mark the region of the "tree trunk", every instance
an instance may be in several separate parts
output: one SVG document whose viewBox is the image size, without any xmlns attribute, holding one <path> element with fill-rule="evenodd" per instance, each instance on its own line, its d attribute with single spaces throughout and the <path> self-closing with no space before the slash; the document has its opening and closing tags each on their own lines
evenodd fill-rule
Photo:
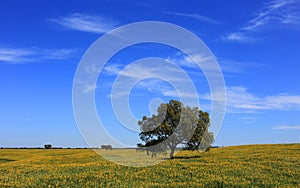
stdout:
<svg viewBox="0 0 300 188">
<path fill-rule="evenodd" d="M 174 157 L 175 148 L 171 148 L 170 157 L 170 159 L 173 159 Z"/>
</svg>

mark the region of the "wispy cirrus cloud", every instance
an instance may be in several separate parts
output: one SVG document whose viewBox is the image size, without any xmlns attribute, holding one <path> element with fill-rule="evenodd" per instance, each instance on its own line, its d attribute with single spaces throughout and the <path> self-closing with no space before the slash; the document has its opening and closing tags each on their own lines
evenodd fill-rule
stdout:
<svg viewBox="0 0 300 188">
<path fill-rule="evenodd" d="M 215 65 L 211 62 L 215 60 L 213 56 L 206 56 L 202 54 L 189 54 L 189 56 L 185 55 L 182 53 L 175 53 L 174 55 L 166 57 L 165 60 L 172 62 L 176 65 L 182 67 L 186 73 L 193 73 L 196 71 L 199 76 L 201 72 L 197 64 L 198 64 L 207 71 L 213 72 L 215 71 L 219 71 L 218 67 L 214 66 Z M 218 58 L 216 58 L 223 74 L 227 74 L 227 75 L 231 74 L 246 73 L 252 67 L 258 67 L 265 66 L 261 63 L 251 62 L 238 62 L 233 60 Z M 104 67 L 103 73 L 107 75 L 117 75 L 121 72 L 125 65 L 119 64 L 111 64 Z M 154 68 L 156 67 L 149 67 L 134 67 L 138 70 L 134 70 L 129 74 L 133 76 L 138 73 L 145 74 L 145 75 L 149 73 L 149 71 L 155 71 L 159 73 L 161 71 Z M 98 73 L 97 68 L 96 70 L 97 65 L 90 65 L 85 69 L 89 73 Z M 174 72 L 170 69 L 170 73 Z"/>
<path fill-rule="evenodd" d="M 0 48 L 0 62 L 2 62 L 12 64 L 26 63 L 30 62 L 34 62 L 42 60 L 54 60 L 67 59 L 73 57 L 75 53 L 78 50 L 72 49 L 51 49 L 31 48 Z"/>
<path fill-rule="evenodd" d="M 217 24 L 219 23 L 215 20 L 198 14 L 183 13 L 179 12 L 173 12 L 165 11 L 167 12 L 163 12 L 163 13 L 171 15 L 180 16 L 194 19 L 204 22 L 212 24 Z"/>
<path fill-rule="evenodd" d="M 300 95 L 294 95 L 286 93 L 277 94 L 266 96 L 260 96 L 256 94 L 250 93 L 246 88 L 238 86 L 227 87 L 227 112 L 232 113 L 256 113 L 262 111 L 268 110 L 281 111 L 294 111 L 292 110 L 300 111 Z M 218 97 L 211 99 L 210 93 L 201 96 L 207 100 L 214 100 L 219 101 Z M 218 96 L 217 92 L 214 96 Z"/>
<path fill-rule="evenodd" d="M 89 94 L 93 93 L 96 89 L 98 87 L 95 85 L 86 84 L 81 86 L 83 87 L 82 92 L 82 93 Z"/>
<path fill-rule="evenodd" d="M 103 73 L 107 75 L 116 75 L 136 79 L 143 77 L 147 77 L 158 78 L 163 77 L 170 81 L 173 81 L 182 82 L 183 80 L 177 76 L 181 69 L 173 68 L 177 65 L 171 66 L 159 66 L 157 67 L 150 64 L 144 63 L 143 64 L 139 64 L 129 65 L 130 68 L 127 68 L 125 72 L 124 69 L 126 68 L 125 66 L 121 64 L 116 64 L 104 66 Z"/>
<path fill-rule="evenodd" d="M 4 48 L 0 48 L 0 61 L 3 62 L 12 63 L 23 62 L 27 62 L 33 60 L 29 57 L 32 56 L 34 54 L 33 50 L 27 49 L 22 49 Z"/>
<path fill-rule="evenodd" d="M 201 68 L 205 69 L 205 71 L 216 72 L 220 69 L 211 62 L 216 60 L 211 56 L 205 56 L 201 54 L 191 54 L 187 56 L 181 53 L 179 53 L 175 54 L 175 55 L 167 57 L 166 59 L 175 63 L 178 65 L 187 68 L 196 69 L 200 70 L 197 64 L 201 66 Z M 222 73 L 226 75 L 226 76 L 233 75 L 240 73 L 245 73 L 252 67 L 259 67 L 263 66 L 263 64 L 254 62 L 239 62 L 232 60 L 225 59 L 216 57 L 216 59 L 221 69 Z"/>
<path fill-rule="evenodd" d="M 235 41 L 244 41 L 249 40 L 249 37 L 244 34 L 243 32 L 237 31 L 238 32 L 234 32 L 229 34 L 225 36 L 220 37 L 224 40 Z"/>
<path fill-rule="evenodd" d="M 147 91 L 151 93 L 156 94 L 162 95 L 166 97 L 180 97 L 191 98 L 195 97 L 195 91 L 190 88 L 192 81 L 188 76 L 188 72 L 186 72 L 178 66 L 172 63 L 167 60 L 165 60 L 166 63 L 162 62 L 158 63 L 159 62 L 152 63 L 146 62 L 133 64 L 126 66 L 118 64 L 111 65 L 107 65 L 102 73 L 106 76 L 116 76 L 120 77 L 118 85 L 118 92 L 114 93 L 114 97 L 123 97 L 128 94 L 128 90 L 122 88 L 127 88 L 128 84 L 138 81 L 137 85 L 135 87 L 141 91 Z"/>
<path fill-rule="evenodd" d="M 226 112 L 229 113 L 247 113 L 251 114 L 266 111 L 300 111 L 300 95 L 280 94 L 271 95 L 267 96 L 259 96 L 255 94 L 248 92 L 246 88 L 236 86 L 227 88 L 226 101 L 227 105 Z M 161 94 L 161 95 L 171 97 L 178 97 L 177 91 L 173 88 L 164 84 L 155 82 L 150 80 L 145 82 L 140 83 L 140 86 L 148 88 L 149 92 Z M 216 98 L 212 99 L 210 93 L 202 94 L 204 93 L 198 93 L 199 99 L 202 105 L 209 107 L 212 100 L 219 101 L 218 94 L 215 94 Z M 188 91 L 181 92 L 182 96 L 187 98 L 192 97 L 196 96 Z M 220 99 L 222 99 L 222 95 L 220 92 Z"/>
<path fill-rule="evenodd" d="M 295 7 L 295 6 L 300 3 L 294 0 L 275 0 L 270 2 L 259 12 L 250 20 L 249 21 L 247 25 L 241 28 L 241 30 L 246 31 L 255 31 L 267 26 L 267 25 L 272 23 L 291 24 L 300 24 L 299 20 L 300 16 L 298 10 L 299 12 L 299 8 Z"/>
<path fill-rule="evenodd" d="M 62 17 L 49 19 L 49 21 L 58 24 L 67 29 L 81 31 L 93 33 L 105 33 L 112 30 L 113 29 L 118 25 L 118 23 L 114 21 L 100 16 L 96 16 L 78 13 L 75 13 L 65 17 Z"/>
<path fill-rule="evenodd" d="M 104 74 L 111 75 L 117 75 L 121 72 L 124 67 L 124 65 L 118 64 L 112 64 L 114 65 L 109 65 L 104 67 L 103 72 Z"/>
<path fill-rule="evenodd" d="M 287 93 L 280 93 L 263 96 L 248 91 L 246 87 L 239 86 L 226 87 L 227 95 L 227 113 L 255 113 L 265 111 L 296 111 L 300 110 L 300 95 Z M 108 76 L 113 75 L 119 75 L 136 79 L 142 77 L 164 78 L 169 82 L 175 82 L 179 84 L 183 87 L 186 85 L 188 80 L 181 79 L 178 75 L 178 70 L 171 67 L 164 67 L 154 66 L 151 64 L 142 64 L 134 66 L 124 72 L 122 72 L 124 65 L 118 64 L 114 64 L 105 67 L 103 73 Z M 190 56 L 186 56 L 180 53 L 167 57 L 165 61 L 173 62 L 189 75 L 193 77 L 194 70 L 199 69 L 195 63 L 199 63 L 205 67 L 210 71 L 217 71 L 215 67 L 210 67 L 210 61 L 212 61 L 211 57 L 207 57 L 200 54 L 194 54 Z M 143 81 L 138 84 L 138 87 L 149 90 L 149 92 L 159 94 L 168 97 L 178 97 L 177 91 L 170 85 L 161 80 L 149 80 Z M 245 69 L 249 70 L 249 66 L 248 63 L 244 64 L 237 62 L 222 60 L 220 65 L 224 74 L 233 74 L 244 73 Z M 223 93 L 214 93 L 214 99 L 211 98 L 212 94 L 199 91 L 198 96 L 203 105 L 207 105 L 212 101 L 219 101 L 223 100 Z M 194 93 L 187 91 L 180 91 L 182 96 L 189 98 L 195 96 Z M 255 67 L 264 65 L 257 63 L 252 63 Z M 201 73 L 202 72 L 197 71 L 197 79 Z"/>
<path fill-rule="evenodd" d="M 294 126 L 284 125 L 280 125 L 282 126 L 278 126 L 271 128 L 274 130 L 300 130 L 300 126 Z"/>
<path fill-rule="evenodd" d="M 227 113 L 247 113 L 251 114 L 266 111 L 300 111 L 300 95 L 287 93 L 281 93 L 264 96 L 250 92 L 244 87 L 238 86 L 226 87 Z M 113 65 L 105 67 L 104 72 L 107 75 L 121 75 L 130 78 L 139 78 L 143 76 L 147 77 L 147 76 L 155 78 L 164 77 L 167 82 L 158 79 L 142 80 L 137 86 L 136 88 L 145 89 L 149 92 L 161 95 L 167 97 L 178 97 L 179 95 L 178 91 L 169 84 L 173 82 L 179 84 L 184 88 L 188 80 L 181 79 L 178 75 L 178 70 L 169 67 L 167 71 L 159 67 L 152 66 L 151 64 L 145 64 L 133 67 L 122 73 L 123 66 L 119 65 Z M 207 106 L 209 108 L 211 101 L 218 101 L 222 102 L 223 98 L 223 93 L 214 93 L 214 98 L 212 99 L 211 93 L 204 93 L 199 90 L 197 94 L 201 102 L 202 106 Z M 196 96 L 194 92 L 187 90 L 180 90 L 180 95 L 187 98 L 192 98 Z M 180 63 L 187 67 L 194 67 L 190 63 L 185 61 Z M 121 96 L 128 93 L 125 92 L 117 94 Z M 183 69 L 188 73 L 189 73 L 189 70 Z M 235 70 L 230 70 L 231 68 L 227 71 L 237 71 Z M 202 58 L 198 58 L 199 62 Z M 123 82 L 126 86 L 126 81 Z"/>
<path fill-rule="evenodd" d="M 245 26 L 241 27 L 235 31 L 226 35 L 222 36 L 222 40 L 237 41 L 250 41 L 252 37 L 249 37 L 249 33 L 257 32 L 265 28 L 269 28 L 278 25 L 300 25 L 300 2 L 296 0 L 273 0 L 267 3 L 266 3 L 264 7 L 253 16 L 253 18 L 248 21 Z"/>
<path fill-rule="evenodd" d="M 189 54 L 189 56 L 187 56 L 181 53 L 176 53 L 175 55 L 167 57 L 167 61 L 168 60 L 175 63 L 180 66 L 188 68 L 192 68 L 196 69 L 198 68 L 197 64 L 201 64 L 200 65 L 205 67 L 206 68 L 210 68 L 208 69 L 213 70 L 213 67 L 210 67 L 210 61 L 212 61 L 214 60 L 212 56 L 206 56 L 202 54 Z"/>
</svg>

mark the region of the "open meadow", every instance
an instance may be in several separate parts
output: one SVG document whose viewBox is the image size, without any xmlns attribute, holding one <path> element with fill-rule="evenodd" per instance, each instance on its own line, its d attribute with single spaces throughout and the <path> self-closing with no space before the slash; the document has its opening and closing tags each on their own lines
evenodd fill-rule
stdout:
<svg viewBox="0 0 300 188">
<path fill-rule="evenodd" d="M 243 186 L 247 187 L 251 186 L 256 187 L 300 187 L 300 144 L 283 144 L 281 145 L 261 145 L 237 146 L 211 149 L 209 152 L 201 152 L 183 151 L 177 154 L 174 160 L 168 160 L 154 166 L 142 167 L 131 167 L 119 165 L 106 160 L 90 149 L 0 149 L 0 187 L 107 187 L 184 187 L 222 187 Z M 127 150 L 118 149 L 108 150 L 104 150 L 100 152 L 116 152 L 120 155 Z M 133 148 L 131 152 L 137 152 Z"/>
</svg>

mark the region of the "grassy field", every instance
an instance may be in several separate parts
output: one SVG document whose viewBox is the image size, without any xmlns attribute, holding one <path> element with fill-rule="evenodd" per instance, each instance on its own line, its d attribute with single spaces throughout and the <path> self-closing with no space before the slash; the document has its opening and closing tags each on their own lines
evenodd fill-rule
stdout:
<svg viewBox="0 0 300 188">
<path fill-rule="evenodd" d="M 212 149 L 208 152 L 197 152 L 183 151 L 177 154 L 175 159 L 165 161 L 157 165 L 145 167 L 131 167 L 119 165 L 105 160 L 92 150 L 86 149 L 52 149 L 48 150 L 42 149 L 0 149 L 0 187 L 112 187 L 202 187 L 300 187 L 300 144 L 290 144 L 288 145 L 262 145 L 238 146 Z M 123 153 L 128 153 L 128 150 L 115 149 L 111 151 L 100 151 L 116 153 L 115 158 Z M 130 152 L 135 154 L 136 151 L 132 149 Z"/>
</svg>

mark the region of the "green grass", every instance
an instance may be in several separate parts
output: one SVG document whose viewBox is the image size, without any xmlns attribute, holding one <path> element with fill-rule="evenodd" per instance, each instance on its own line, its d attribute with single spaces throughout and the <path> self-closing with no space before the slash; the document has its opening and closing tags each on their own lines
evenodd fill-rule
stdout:
<svg viewBox="0 0 300 188">
<path fill-rule="evenodd" d="M 0 149 L 0 187 L 113 187 L 300 187 L 300 144 L 284 144 L 280 145 L 262 145 L 240 146 L 229 147 L 213 149 L 208 152 L 199 152 L 183 151 L 177 154 L 176 158 L 172 160 L 168 160 L 153 166 L 143 167 L 132 167 L 119 165 L 106 160 L 97 154 L 93 150 L 85 149 L 53 149 L 48 150 L 40 149 Z M 135 156 L 144 155 L 133 150 L 115 149 L 110 151 L 98 150 L 115 160 L 123 160 L 124 156 L 133 159 Z"/>
</svg>

